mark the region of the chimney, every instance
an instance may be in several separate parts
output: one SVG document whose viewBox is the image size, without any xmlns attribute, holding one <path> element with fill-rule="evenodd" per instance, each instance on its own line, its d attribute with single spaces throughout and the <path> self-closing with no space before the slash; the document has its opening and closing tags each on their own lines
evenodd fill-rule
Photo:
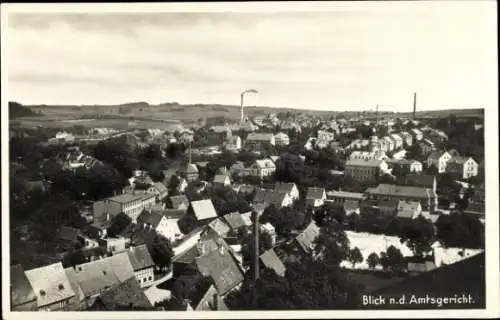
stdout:
<svg viewBox="0 0 500 320">
<path fill-rule="evenodd" d="M 413 120 L 417 119 L 416 118 L 416 93 L 414 93 L 414 97 L 413 110 Z"/>
<path fill-rule="evenodd" d="M 254 221 L 253 226 L 254 230 L 253 239 L 254 243 L 253 248 L 254 248 L 253 255 L 253 280 L 256 281 L 259 277 L 260 260 L 259 259 L 259 234 L 260 228 L 259 221 L 259 217 L 258 213 L 254 212 L 253 213 L 253 217 Z"/>
</svg>

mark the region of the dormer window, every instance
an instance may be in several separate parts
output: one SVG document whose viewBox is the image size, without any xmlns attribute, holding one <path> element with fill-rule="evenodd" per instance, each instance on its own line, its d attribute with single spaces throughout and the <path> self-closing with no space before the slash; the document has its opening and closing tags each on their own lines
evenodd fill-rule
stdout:
<svg viewBox="0 0 500 320">
<path fill-rule="evenodd" d="M 45 296 L 46 294 L 47 293 L 43 290 L 40 290 L 39 292 L 41 296 Z"/>
<path fill-rule="evenodd" d="M 59 284 L 58 288 L 59 290 L 63 290 L 64 289 L 64 285 L 63 284 Z"/>
</svg>

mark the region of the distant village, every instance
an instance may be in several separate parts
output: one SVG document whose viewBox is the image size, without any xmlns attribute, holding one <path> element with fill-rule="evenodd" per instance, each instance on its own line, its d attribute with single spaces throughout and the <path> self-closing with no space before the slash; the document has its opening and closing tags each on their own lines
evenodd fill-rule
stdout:
<svg viewBox="0 0 500 320">
<path fill-rule="evenodd" d="M 482 119 L 462 119 L 451 116 L 440 119 L 392 116 L 324 117 L 287 113 L 273 113 L 254 117 L 245 117 L 238 123 L 207 123 L 198 127 L 167 130 L 152 128 L 133 128 L 126 130 L 95 128 L 76 133 L 59 129 L 32 145 L 22 144 L 36 135 L 19 129 L 11 130 L 11 215 L 17 215 L 12 223 L 11 307 L 13 311 L 100 310 L 172 310 L 193 311 L 230 310 L 242 308 L 243 295 L 249 284 L 271 275 L 293 285 L 288 266 L 302 259 L 318 259 L 332 225 L 337 225 L 347 238 L 348 251 L 340 258 L 339 268 L 352 276 L 388 274 L 401 279 L 410 279 L 463 262 L 484 252 L 485 191 L 484 186 L 484 150 L 476 150 L 477 142 L 470 139 L 467 146 L 459 140 L 484 135 Z M 33 237 L 37 224 L 53 225 L 49 234 Z M 53 252 L 36 261 L 23 252 L 46 252 Z M 64 206 L 54 192 L 68 194 L 68 208 Z M 52 239 L 57 246 L 43 249 L 41 239 Z M 43 176 L 25 173 L 25 178 L 14 177 L 13 172 L 38 172 Z M 126 150 L 140 154 L 138 162 L 133 161 Z M 33 217 L 35 209 L 46 214 Z M 461 136 L 458 129 L 467 127 L 467 131 Z M 54 206 L 45 209 L 43 200 Z M 35 149 L 45 150 L 36 156 Z"/>
</svg>

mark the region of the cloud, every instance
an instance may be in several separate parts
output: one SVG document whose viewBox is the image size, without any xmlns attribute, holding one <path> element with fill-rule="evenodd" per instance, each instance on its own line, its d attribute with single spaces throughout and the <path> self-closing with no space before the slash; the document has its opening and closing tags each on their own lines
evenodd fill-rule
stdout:
<svg viewBox="0 0 500 320">
<path fill-rule="evenodd" d="M 421 108 L 446 108 L 490 104 L 497 84 L 488 85 L 496 77 L 496 46 L 493 39 L 495 21 L 484 5 L 473 6 L 444 4 L 440 7 L 431 3 L 426 6 L 387 5 L 386 10 L 365 10 L 361 8 L 331 12 L 249 13 L 163 13 L 131 14 L 20 14 L 9 16 L 7 51 L 10 99 L 28 103 L 120 103 L 130 100 L 156 103 L 165 101 L 235 103 L 241 90 L 248 87 L 257 87 L 261 93 L 249 99 L 249 103 L 302 108 L 367 109 L 378 103 L 411 108 L 411 93 L 418 91 Z"/>
</svg>

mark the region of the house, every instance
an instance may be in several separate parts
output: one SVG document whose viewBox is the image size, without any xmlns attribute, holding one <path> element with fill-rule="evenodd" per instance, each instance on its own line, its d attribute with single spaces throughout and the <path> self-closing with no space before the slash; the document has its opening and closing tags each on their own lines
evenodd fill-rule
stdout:
<svg viewBox="0 0 500 320">
<path fill-rule="evenodd" d="M 335 203 L 343 203 L 347 201 L 348 200 L 358 201 L 359 202 L 364 200 L 365 196 L 363 193 L 348 192 L 342 191 L 338 191 L 332 190 L 334 191 L 328 191 L 327 194 L 327 199 Z"/>
<path fill-rule="evenodd" d="M 192 201 L 190 205 L 190 211 L 188 208 L 188 212 L 192 212 L 194 215 L 198 223 L 203 223 L 201 224 L 207 223 L 217 218 L 217 212 L 216 212 L 212 202 L 210 199 L 203 199 L 205 200 Z"/>
<path fill-rule="evenodd" d="M 434 151 L 429 155 L 427 159 L 427 163 L 428 167 L 434 166 L 438 169 L 438 173 L 442 173 L 446 171 L 447 162 L 453 157 L 446 151 L 442 152 L 443 151 Z"/>
<path fill-rule="evenodd" d="M 390 152 L 396 149 L 395 146 L 396 148 L 394 141 L 391 137 L 387 136 L 385 136 L 381 139 L 379 140 L 384 141 L 385 145 L 384 151 Z"/>
<path fill-rule="evenodd" d="M 176 196 L 171 196 L 170 199 L 171 204 L 173 209 L 183 209 L 187 210 L 187 209 L 189 206 L 189 202 L 188 198 L 184 195 L 180 195 Z"/>
<path fill-rule="evenodd" d="M 466 179 L 473 177 L 478 175 L 479 167 L 478 163 L 471 157 L 467 157 L 453 156 L 447 163 L 446 168 L 446 172 L 450 173 L 455 174 L 461 178 Z"/>
<path fill-rule="evenodd" d="M 27 278 L 24 270 L 20 264 L 10 266 L 10 291 L 11 311 L 37 311 L 37 297 L 34 292 L 33 288 Z"/>
<path fill-rule="evenodd" d="M 159 182 L 155 182 L 152 186 L 152 190 L 153 192 L 156 196 L 157 201 L 161 201 L 167 197 L 168 195 L 168 190 L 166 186 L 163 183 Z"/>
<path fill-rule="evenodd" d="M 96 311 L 128 311 L 132 310 L 141 311 L 150 311 L 154 310 L 153 306 L 141 288 L 137 280 L 133 277 L 113 287 L 96 298 L 90 309 Z"/>
<path fill-rule="evenodd" d="M 216 235 L 216 239 L 218 237 L 226 237 L 229 233 L 231 230 L 227 223 L 224 222 L 221 218 L 217 218 L 217 219 L 212 220 L 206 227 L 204 231 L 206 233 L 212 233 Z"/>
<path fill-rule="evenodd" d="M 322 130 L 318 130 L 317 137 L 317 141 L 319 141 L 328 144 L 334 140 L 335 133 L 330 131 Z"/>
<path fill-rule="evenodd" d="M 408 147 L 412 146 L 413 142 L 413 136 L 409 133 L 405 131 L 403 131 L 398 134 L 402 137 L 403 141 L 403 145 L 404 147 Z"/>
<path fill-rule="evenodd" d="M 412 220 L 418 218 L 422 212 L 422 208 L 421 203 L 417 201 L 399 200 L 397 206 L 397 218 L 401 219 L 405 219 Z"/>
<path fill-rule="evenodd" d="M 129 247 L 126 251 L 128 254 L 134 273 L 135 278 L 136 278 L 142 288 L 146 287 L 151 285 L 154 280 L 154 267 L 155 265 L 147 248 L 146 244 L 144 244 L 134 247 Z"/>
<path fill-rule="evenodd" d="M 129 256 L 124 252 L 112 256 L 77 265 L 64 269 L 64 271 L 69 280 L 72 289 L 76 292 L 75 303 L 78 309 L 84 309 L 92 305 L 96 298 L 104 292 L 124 281 L 134 277 L 133 270 Z"/>
<path fill-rule="evenodd" d="M 385 160 L 390 159 L 386 156 L 385 152 L 381 151 L 376 152 L 362 151 L 357 150 L 352 152 L 349 156 L 349 160 Z"/>
<path fill-rule="evenodd" d="M 228 252 L 225 247 L 221 245 L 215 250 L 195 258 L 195 264 L 199 272 L 202 276 L 211 278 L 217 291 L 220 296 L 223 296 L 231 291 L 241 284 L 244 279 L 243 272 L 238 265 L 231 252 Z"/>
<path fill-rule="evenodd" d="M 435 151 L 435 148 L 433 144 L 429 144 L 425 141 L 427 140 L 425 139 L 418 143 L 419 147 L 421 150 L 422 155 L 427 156 L 434 151 Z"/>
<path fill-rule="evenodd" d="M 72 288 L 61 262 L 52 264 L 38 268 L 25 271 L 25 275 L 36 296 L 36 307 L 37 311 L 51 311 L 64 310 L 70 307 L 72 300 L 75 296 L 75 292 Z"/>
<path fill-rule="evenodd" d="M 359 201 L 353 200 L 344 200 L 346 201 L 342 204 L 345 213 L 347 217 L 348 216 L 352 214 L 359 214 L 359 208 L 360 204 Z"/>
<path fill-rule="evenodd" d="M 376 187 L 372 188 L 368 188 L 365 192 L 369 201 L 391 200 L 391 199 L 415 201 L 420 201 L 423 210 L 433 213 L 437 206 L 437 194 L 431 189 L 412 186 L 405 186 L 389 184 L 380 184 Z"/>
<path fill-rule="evenodd" d="M 233 212 L 223 216 L 224 220 L 231 229 L 231 230 L 234 234 L 238 234 L 241 229 L 245 227 L 245 222 L 239 212 Z"/>
<path fill-rule="evenodd" d="M 219 187 L 227 187 L 231 185 L 231 179 L 229 175 L 227 174 L 218 174 L 214 177 L 213 184 L 214 186 Z"/>
<path fill-rule="evenodd" d="M 293 260 L 297 253 L 304 253 L 311 254 L 314 248 L 314 240 L 318 237 L 320 230 L 314 221 L 311 221 L 309 225 L 300 233 L 296 236 L 292 242 L 286 246 L 286 250 L 289 252 Z"/>
<path fill-rule="evenodd" d="M 108 214 L 111 216 L 115 216 L 119 213 L 123 213 L 131 218 L 132 222 L 136 223 L 135 222 L 140 213 L 145 209 L 152 207 L 156 201 L 155 195 L 140 195 L 122 194 L 94 203 L 94 218 L 95 220 L 96 210 L 101 212 L 97 215 Z"/>
<path fill-rule="evenodd" d="M 397 179 L 398 183 L 403 184 L 401 185 L 414 186 L 421 187 L 433 190 L 434 194 L 437 190 L 437 180 L 435 176 L 434 175 L 420 174 L 407 174 L 407 175 L 400 177 Z"/>
<path fill-rule="evenodd" d="M 259 133 L 251 132 L 253 133 L 248 134 L 247 138 L 245 142 L 245 148 L 252 150 L 261 150 L 266 147 L 273 146 L 276 144 L 275 140 L 275 136 L 271 133 Z"/>
<path fill-rule="evenodd" d="M 382 172 L 386 172 L 388 168 L 386 162 L 382 160 L 369 160 L 358 159 L 354 160 L 348 160 L 345 165 L 345 175 L 357 181 L 375 181 Z"/>
<path fill-rule="evenodd" d="M 414 173 L 418 173 L 422 172 L 423 168 L 423 167 L 422 163 L 416 160 L 400 159 L 398 160 L 388 160 L 387 162 L 392 165 L 401 169 L 403 174 Z"/>
<path fill-rule="evenodd" d="M 103 239 L 99 239 L 99 247 L 103 248 L 107 253 L 115 254 L 113 253 L 124 251 L 129 243 L 130 243 L 130 239 L 129 239 L 122 237 L 112 238 L 114 237 L 108 237 Z"/>
<path fill-rule="evenodd" d="M 260 255 L 260 262 L 262 263 L 263 267 L 273 270 L 278 276 L 284 277 L 286 269 L 285 265 L 283 263 L 278 256 L 274 250 L 275 249 L 269 249 Z"/>
<path fill-rule="evenodd" d="M 418 129 L 414 128 L 410 130 L 410 134 L 412 135 L 414 141 L 419 141 L 423 139 L 423 132 Z"/>
<path fill-rule="evenodd" d="M 242 218 L 244 222 L 246 227 L 252 226 L 253 223 L 252 216 L 253 213 L 251 211 L 249 212 L 243 213 L 241 214 L 241 218 Z"/>
<path fill-rule="evenodd" d="M 443 131 L 435 129 L 432 129 L 427 132 L 427 137 L 432 141 L 436 143 L 443 143 L 447 141 L 448 139 L 448 137 Z"/>
<path fill-rule="evenodd" d="M 250 166 L 249 170 L 249 174 L 254 177 L 256 177 L 262 179 L 262 178 L 272 176 L 276 171 L 276 167 L 274 163 L 271 159 L 263 159 L 261 160 L 255 160 L 255 162 Z"/>
<path fill-rule="evenodd" d="M 182 291 L 180 297 L 186 302 L 187 310 L 185 306 L 182 310 L 197 311 L 225 311 L 229 310 L 222 297 L 218 293 L 211 278 L 200 276 L 192 279 L 192 285 L 186 290 Z"/>
<path fill-rule="evenodd" d="M 293 200 L 290 196 L 286 191 L 279 191 L 271 189 L 257 189 L 255 196 L 253 200 L 254 206 L 261 204 L 265 207 L 270 205 L 274 205 L 278 209 L 289 206 L 293 205 Z"/>
<path fill-rule="evenodd" d="M 227 139 L 225 144 L 224 146 L 227 151 L 238 152 L 242 149 L 242 138 L 236 135 L 233 135 Z"/>
<path fill-rule="evenodd" d="M 271 223 L 267 222 L 267 223 L 260 225 L 260 229 L 259 231 L 263 234 L 267 235 L 269 238 L 272 246 L 274 247 L 276 243 L 276 232 L 274 227 Z"/>
<path fill-rule="evenodd" d="M 327 198 L 325 189 L 323 188 L 309 187 L 307 191 L 306 197 L 306 201 L 308 205 L 312 206 L 314 208 L 321 207 L 324 203 L 326 199 Z"/>
<path fill-rule="evenodd" d="M 398 201 L 397 199 L 383 199 L 378 201 L 374 207 L 376 211 L 379 216 L 379 218 L 393 218 L 395 217 L 397 213 L 397 209 Z M 370 212 L 370 210 L 366 211 L 363 211 L 363 213 Z"/>
<path fill-rule="evenodd" d="M 403 138 L 398 134 L 392 134 L 388 137 L 391 138 L 394 143 L 394 149 L 397 150 L 403 147 Z"/>
<path fill-rule="evenodd" d="M 142 225 L 145 229 L 155 230 L 159 234 L 165 237 L 171 241 L 175 241 L 182 234 L 179 229 L 177 222 L 180 217 L 178 215 L 173 219 L 169 219 L 164 215 L 163 211 L 144 211 L 137 219 L 138 224 Z M 182 209 L 180 216 L 182 217 L 184 211 Z M 175 212 L 179 212 L 179 210 L 174 210 Z"/>
<path fill-rule="evenodd" d="M 182 178 L 180 178 L 178 184 L 176 188 L 176 191 L 181 194 L 183 194 L 188 186 L 188 181 L 186 179 Z"/>
<path fill-rule="evenodd" d="M 199 177 L 199 171 L 196 165 L 192 163 L 188 163 L 181 167 L 180 173 L 182 177 L 186 179 L 187 182 L 190 182 L 198 179 Z"/>
<path fill-rule="evenodd" d="M 163 170 L 162 172 L 164 176 L 164 180 L 161 182 L 167 187 L 169 187 L 170 182 L 172 178 L 172 177 L 177 175 L 177 170 L 175 169 L 170 169 L 166 170 Z"/>
<path fill-rule="evenodd" d="M 274 134 L 275 145 L 278 146 L 288 146 L 290 142 L 289 136 L 286 133 L 280 132 L 275 135 Z"/>
<path fill-rule="evenodd" d="M 289 197 L 293 199 L 293 201 L 298 200 L 300 196 L 299 191 L 295 183 L 291 182 L 277 182 L 275 185 L 275 189 L 276 191 L 285 192 L 289 195 Z"/>
</svg>

